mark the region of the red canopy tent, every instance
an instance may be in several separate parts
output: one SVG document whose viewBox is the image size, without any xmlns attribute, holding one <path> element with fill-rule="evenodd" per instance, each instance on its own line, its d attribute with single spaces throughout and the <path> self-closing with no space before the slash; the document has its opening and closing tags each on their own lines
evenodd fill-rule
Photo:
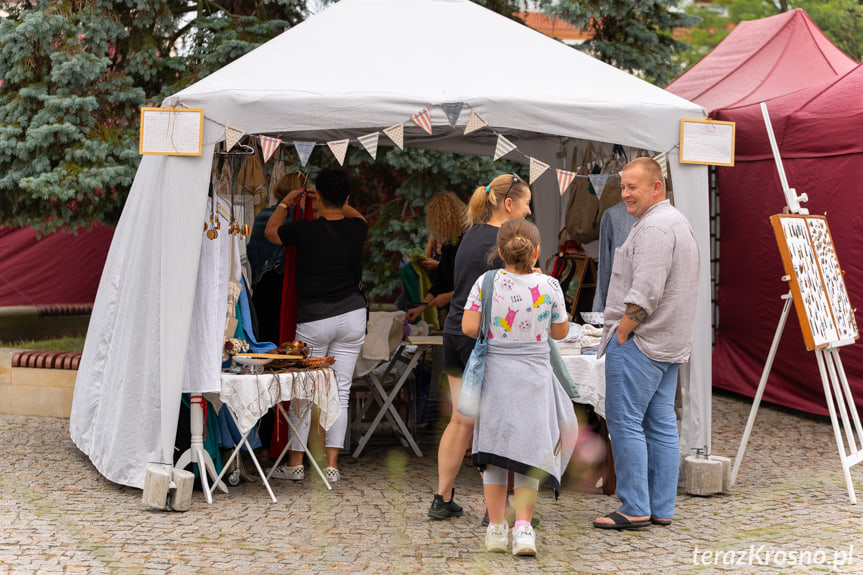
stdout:
<svg viewBox="0 0 863 575">
<path fill-rule="evenodd" d="M 859 273 L 862 228 L 844 188 L 855 187 L 863 170 L 860 140 L 856 133 L 863 110 L 861 75 L 856 63 L 829 41 L 801 8 L 771 17 L 739 24 L 713 51 L 665 89 L 706 107 L 714 119 L 736 122 L 735 167 L 717 167 L 719 231 L 717 302 L 718 318 L 712 364 L 713 386 L 754 397 L 782 309 L 781 297 L 789 288 L 781 279 L 783 268 L 768 216 L 781 212 L 785 200 L 758 103 L 767 102 L 790 187 L 809 194 L 810 200 L 805 206 L 815 215 L 826 212 L 841 266 L 845 267 L 850 301 L 863 303 L 863 286 Z M 814 356 L 805 349 L 796 315 L 792 312 L 784 331 L 763 398 L 768 401 L 813 413 L 826 414 L 826 406 Z M 856 398 L 863 398 L 863 356 L 854 345 L 841 353 Z"/>
<path fill-rule="evenodd" d="M 80 229 L 77 234 L 57 232 L 46 235 L 39 239 L 32 228 L 12 228 L 0 227 L 0 306 L 37 306 L 41 305 L 91 303 L 95 300 L 96 293 L 114 231 L 113 227 L 96 225 L 90 230 Z"/>
<path fill-rule="evenodd" d="M 721 202 L 719 269 L 719 325 L 713 357 L 713 386 L 754 396 L 783 305 L 779 297 L 788 291 L 775 237 L 767 219 L 786 205 L 759 104 L 715 111 L 715 119 L 737 122 L 736 166 L 717 170 Z M 859 209 L 857 196 L 863 170 L 863 65 L 827 83 L 766 101 L 789 186 L 810 196 L 804 206 L 811 214 L 826 215 L 852 306 L 857 308 L 856 323 L 863 328 L 863 210 Z M 767 401 L 818 414 L 828 413 L 814 354 L 805 349 L 796 313 L 790 314 L 763 396 Z M 856 402 L 863 407 L 863 344 L 842 347 L 840 355 Z"/>
<path fill-rule="evenodd" d="M 665 88 L 671 92 L 705 107 L 708 111 L 757 103 L 829 80 L 854 68 L 856 63 L 835 46 L 819 29 L 804 10 L 798 8 L 772 17 L 739 23 L 731 33 L 703 59 Z"/>
</svg>

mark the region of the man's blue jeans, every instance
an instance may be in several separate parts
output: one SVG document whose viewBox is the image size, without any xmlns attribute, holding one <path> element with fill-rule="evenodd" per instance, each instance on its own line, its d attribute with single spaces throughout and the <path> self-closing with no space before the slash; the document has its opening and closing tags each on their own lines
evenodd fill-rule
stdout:
<svg viewBox="0 0 863 575">
<path fill-rule="evenodd" d="M 641 352 L 631 338 L 621 346 L 614 334 L 606 349 L 606 418 L 613 452 L 617 485 L 617 494 L 622 503 L 618 511 L 627 515 L 672 518 L 675 505 L 679 464 L 679 440 L 674 405 L 678 368 L 679 364 L 654 361 Z"/>
</svg>

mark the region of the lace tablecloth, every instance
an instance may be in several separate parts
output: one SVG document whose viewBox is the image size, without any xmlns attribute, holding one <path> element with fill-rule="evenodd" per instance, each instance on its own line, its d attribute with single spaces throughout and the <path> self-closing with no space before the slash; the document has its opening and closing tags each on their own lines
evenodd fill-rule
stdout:
<svg viewBox="0 0 863 575">
<path fill-rule="evenodd" d="M 235 374 L 224 371 L 221 375 L 221 393 L 216 397 L 207 396 L 217 409 L 221 403 L 228 405 L 235 416 L 237 426 L 241 433 L 246 433 L 273 406 L 282 401 L 301 400 L 309 401 L 320 409 L 320 423 L 326 431 L 334 424 L 341 411 L 335 372 L 330 368 L 257 374 Z"/>
<path fill-rule="evenodd" d="M 605 418 L 605 378 L 604 367 L 605 357 L 597 359 L 596 355 L 581 355 L 570 350 L 563 345 L 559 345 L 560 353 L 580 395 L 578 403 L 591 405 L 599 416 Z"/>
</svg>

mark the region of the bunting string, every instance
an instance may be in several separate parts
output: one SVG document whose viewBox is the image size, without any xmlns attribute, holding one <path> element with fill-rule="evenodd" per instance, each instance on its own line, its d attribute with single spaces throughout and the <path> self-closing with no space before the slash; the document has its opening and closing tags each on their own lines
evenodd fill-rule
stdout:
<svg viewBox="0 0 863 575">
<path fill-rule="evenodd" d="M 227 149 L 231 149 L 245 136 L 259 139 L 266 164 L 281 145 L 293 145 L 304 168 L 315 147 L 327 147 L 342 166 L 350 144 L 358 144 L 375 160 L 381 131 L 400 149 L 404 149 L 404 122 L 352 139 L 345 139 L 322 142 L 302 141 L 285 142 L 280 139 L 264 135 L 248 134 L 240 129 L 210 118 L 205 114 L 204 118 L 224 128 Z M 468 134 L 481 129 L 489 129 L 497 138 L 492 156 L 495 161 L 510 154 L 519 154 L 529 166 L 529 181 L 531 185 L 548 171 L 552 171 L 550 164 L 522 152 L 515 143 L 493 128 L 485 118 L 466 102 L 447 102 L 439 105 L 450 128 L 456 128 L 463 109 L 470 111 L 462 134 Z M 617 178 L 620 174 L 579 174 L 573 171 L 556 168 L 555 173 L 562 196 L 575 178 L 589 178 L 597 197 L 601 195 L 610 178 Z M 409 121 L 420 127 L 426 133 L 433 135 L 432 106 L 427 106 L 409 117 Z M 668 165 L 667 154 L 677 148 L 677 143 L 670 149 L 652 156 L 659 163 L 664 177 L 668 178 Z M 181 102 L 176 106 L 189 107 Z"/>
</svg>

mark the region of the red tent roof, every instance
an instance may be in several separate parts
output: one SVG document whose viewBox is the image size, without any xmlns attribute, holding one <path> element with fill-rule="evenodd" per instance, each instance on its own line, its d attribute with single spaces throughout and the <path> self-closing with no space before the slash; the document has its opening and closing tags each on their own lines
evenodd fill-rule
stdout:
<svg viewBox="0 0 863 575">
<path fill-rule="evenodd" d="M 775 16 L 752 21 L 741 22 L 728 36 L 705 57 L 667 87 L 668 91 L 705 107 L 708 111 L 757 103 L 815 85 L 847 72 L 856 66 L 856 62 L 841 51 L 823 34 L 804 10 L 798 8 Z"/>
<path fill-rule="evenodd" d="M 807 158 L 863 153 L 863 141 L 860 137 L 860 132 L 863 127 L 863 65 L 859 65 L 844 74 L 812 87 L 765 101 L 782 158 Z M 716 110 L 714 115 L 716 119 L 736 122 L 737 130 L 735 155 L 736 161 L 748 161 L 773 158 L 759 103 L 748 106 Z"/>
</svg>

